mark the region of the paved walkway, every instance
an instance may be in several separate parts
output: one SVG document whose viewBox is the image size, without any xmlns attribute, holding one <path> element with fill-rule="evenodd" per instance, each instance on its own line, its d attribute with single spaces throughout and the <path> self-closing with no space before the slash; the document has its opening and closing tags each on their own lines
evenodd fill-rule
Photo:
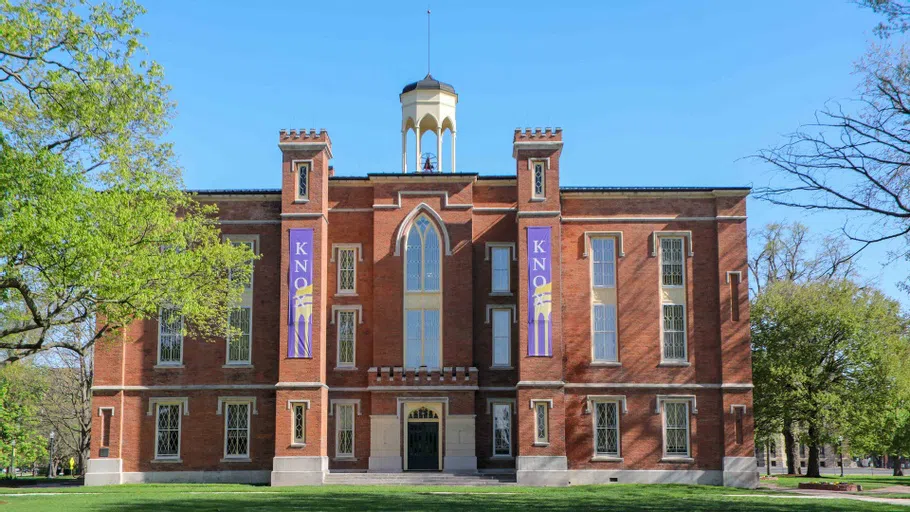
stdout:
<svg viewBox="0 0 910 512">
<path fill-rule="evenodd" d="M 881 493 L 885 492 L 910 493 L 910 487 L 904 486 L 894 486 L 875 490 L 861 495 L 844 492 L 804 489 L 784 488 L 776 485 L 764 487 L 765 489 L 775 491 L 781 494 L 772 495 L 752 494 L 743 496 L 758 497 L 781 498 L 816 499 L 844 499 L 877 503 L 881 503 L 899 506 L 910 507 L 910 499 L 904 499 L 880 497 L 874 496 L 875 492 Z"/>
</svg>

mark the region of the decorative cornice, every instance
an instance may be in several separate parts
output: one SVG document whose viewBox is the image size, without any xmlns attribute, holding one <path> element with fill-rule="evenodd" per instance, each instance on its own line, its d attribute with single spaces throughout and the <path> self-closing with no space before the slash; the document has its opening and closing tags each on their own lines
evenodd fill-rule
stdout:
<svg viewBox="0 0 910 512">
<path fill-rule="evenodd" d="M 279 149 L 283 151 L 320 151 L 325 150 L 327 154 L 328 160 L 333 158 L 331 146 L 326 141 L 293 141 L 291 142 L 279 142 L 278 145 Z"/>
<path fill-rule="evenodd" d="M 539 140 L 535 141 L 531 140 L 527 141 L 520 140 L 513 142 L 513 158 L 517 158 L 517 156 L 519 151 L 535 150 L 548 150 L 555 151 L 561 149 L 563 145 L 563 141 L 553 140 Z"/>
<path fill-rule="evenodd" d="M 562 214 L 559 210 L 545 211 L 536 211 L 533 210 L 529 211 L 517 211 L 517 218 L 528 217 L 558 217 Z"/>
<path fill-rule="evenodd" d="M 396 209 L 401 208 L 402 200 L 402 196 L 441 196 L 443 199 L 442 209 L 469 209 L 473 208 L 473 204 L 468 203 L 464 204 L 456 203 L 449 203 L 449 191 L 430 191 L 408 190 L 399 190 L 397 194 L 396 202 L 389 204 L 374 204 L 373 209 Z"/>
</svg>

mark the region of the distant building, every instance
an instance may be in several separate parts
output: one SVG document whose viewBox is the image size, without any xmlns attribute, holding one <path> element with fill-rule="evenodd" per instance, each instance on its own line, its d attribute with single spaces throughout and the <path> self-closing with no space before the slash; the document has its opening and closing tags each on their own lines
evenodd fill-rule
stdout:
<svg viewBox="0 0 910 512">
<path fill-rule="evenodd" d="M 787 458 L 783 435 L 779 434 L 770 445 L 770 460 L 772 468 L 778 467 L 787 468 Z M 819 448 L 819 464 L 821 468 L 839 468 L 841 458 L 838 454 L 836 446 L 824 445 Z M 756 444 L 755 455 L 758 468 L 765 468 L 768 457 L 765 444 Z M 797 452 L 796 467 L 806 468 L 808 463 L 808 447 L 804 444 L 800 444 Z M 843 463 L 845 468 L 852 468 L 859 467 L 857 463 L 851 456 L 847 450 L 843 455 Z"/>
</svg>

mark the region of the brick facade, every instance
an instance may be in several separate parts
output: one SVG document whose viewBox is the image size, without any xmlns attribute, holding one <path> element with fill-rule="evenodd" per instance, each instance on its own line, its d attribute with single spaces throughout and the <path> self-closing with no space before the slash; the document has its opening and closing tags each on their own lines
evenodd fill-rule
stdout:
<svg viewBox="0 0 910 512">
<path fill-rule="evenodd" d="M 198 200 L 218 204 L 224 234 L 258 236 L 253 283 L 251 365 L 227 368 L 225 339 L 184 339 L 182 365 L 157 367 L 158 321 L 135 323 L 120 341 L 98 345 L 93 410 L 95 433 L 110 420 L 108 446 L 93 436 L 89 484 L 141 481 L 270 481 L 274 484 L 319 483 L 326 470 L 397 471 L 407 469 L 408 413 L 427 403 L 439 414 L 438 446 L 442 471 L 516 471 L 520 483 L 676 482 L 754 485 L 755 467 L 752 422 L 745 205 L 748 188 L 559 188 L 562 130 L 541 131 L 516 130 L 513 141 L 516 173 L 503 176 L 452 173 L 333 176 L 328 132 L 280 132 L 282 190 L 199 191 Z M 441 240 L 441 365 L 408 369 L 405 360 L 405 232 L 420 214 L 448 240 Z M 314 230 L 313 358 L 287 358 L 289 231 L 300 227 Z M 662 361 L 661 266 L 654 250 L 661 232 L 685 233 L 684 279 L 686 356 L 681 364 Z M 616 239 L 615 288 L 617 361 L 604 365 L 592 360 L 592 275 L 588 243 L 592 233 L 608 233 Z M 552 263 L 552 355 L 528 357 L 528 227 L 551 227 Z M 250 421 L 249 457 L 241 460 L 225 458 L 225 417 L 218 404 L 225 397 L 256 398 Z M 179 459 L 156 461 L 156 401 L 176 397 L 183 401 Z M 596 457 L 593 403 L 603 396 L 621 397 L 618 457 Z M 663 399 L 688 403 L 689 455 L 670 459 L 665 455 Z M 493 367 L 493 328 L 488 315 L 498 306 L 513 310 L 509 367 Z M 332 310 L 344 306 L 358 308 L 353 367 L 338 368 L 338 321 Z M 356 294 L 338 294 L 337 244 L 357 244 Z M 491 242 L 511 246 L 509 293 L 492 294 Z M 492 404 L 507 403 L 511 413 L 510 454 L 494 454 Z M 353 456 L 338 456 L 336 434 L 338 404 L 354 404 Z M 293 443 L 293 402 L 306 401 L 305 443 Z M 536 436 L 534 401 L 546 401 L 548 437 L 543 443 Z M 533 164 L 545 160 L 545 199 L 533 197 Z M 296 195 L 298 163 L 309 163 L 308 196 L 303 202 Z M 113 415 L 103 416 L 100 408 L 113 408 Z"/>
</svg>

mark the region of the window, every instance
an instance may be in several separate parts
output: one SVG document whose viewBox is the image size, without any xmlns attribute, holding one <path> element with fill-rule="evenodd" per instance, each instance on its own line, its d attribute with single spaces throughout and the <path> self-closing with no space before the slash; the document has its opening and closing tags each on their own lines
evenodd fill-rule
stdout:
<svg viewBox="0 0 910 512">
<path fill-rule="evenodd" d="M 406 253 L 407 275 L 407 292 L 438 292 L 440 288 L 440 241 L 438 232 L 426 216 L 420 216 L 409 231 L 407 238 Z"/>
<path fill-rule="evenodd" d="M 356 294 L 356 248 L 339 247 L 338 250 L 338 294 Z"/>
<path fill-rule="evenodd" d="M 612 401 L 594 403 L 595 420 L 595 455 L 619 457 L 619 406 L 618 402 Z"/>
<path fill-rule="evenodd" d="M 232 332 L 228 338 L 228 349 L 227 364 L 249 364 L 251 361 L 251 307 L 239 307 L 232 309 L 229 315 L 229 321 Z"/>
<path fill-rule="evenodd" d="M 665 455 L 671 457 L 689 457 L 689 406 L 687 402 L 676 402 L 666 401 L 664 405 L 665 447 Z"/>
<path fill-rule="evenodd" d="M 336 457 L 354 457 L 354 404 L 337 404 L 336 433 Z"/>
<path fill-rule="evenodd" d="M 337 367 L 353 367 L 355 364 L 355 317 L 356 311 L 348 310 L 338 311 L 337 344 L 338 342 Z"/>
<path fill-rule="evenodd" d="M 544 199 L 546 190 L 545 177 L 545 163 L 542 161 L 537 161 L 532 163 L 533 167 L 533 191 L 532 198 L 537 199 Z"/>
<path fill-rule="evenodd" d="M 307 405 L 304 403 L 293 403 L 292 428 L 292 444 L 297 445 L 303 445 L 306 441 L 306 434 L 305 430 L 306 426 L 306 421 L 305 414 Z"/>
<path fill-rule="evenodd" d="M 493 366 L 506 367 L 510 367 L 511 344 L 510 340 L 511 328 L 511 310 L 507 309 L 493 309 L 492 314 L 493 346 Z"/>
<path fill-rule="evenodd" d="M 226 430 L 225 439 L 225 458 L 249 458 L 250 424 L 250 409 L 251 407 L 249 402 L 225 402 L 225 426 Z"/>
<path fill-rule="evenodd" d="M 101 444 L 102 447 L 110 447 L 111 425 L 111 421 L 113 413 L 113 409 L 109 408 L 104 408 L 100 410 L 102 419 Z"/>
<path fill-rule="evenodd" d="M 231 240 L 231 244 L 235 246 L 239 246 L 246 247 L 255 254 L 255 240 Z M 248 263 L 251 268 L 251 271 L 248 279 L 245 280 L 244 285 L 245 290 L 248 291 L 252 289 L 252 268 L 254 264 L 252 259 Z"/>
<path fill-rule="evenodd" d="M 683 286 L 683 238 L 667 237 L 660 237 L 662 272 L 662 282 L 663 286 Z"/>
<path fill-rule="evenodd" d="M 162 308 L 159 313 L 159 338 L 158 365 L 178 365 L 182 363 L 183 327 L 183 318 L 175 308 Z"/>
<path fill-rule="evenodd" d="M 510 247 L 494 247 L 491 249 L 492 259 L 492 293 L 510 293 Z"/>
<path fill-rule="evenodd" d="M 412 309 L 407 311 L 406 338 L 406 367 L 414 369 L 423 366 L 430 368 L 440 368 L 440 311 L 435 309 L 421 310 Z"/>
<path fill-rule="evenodd" d="M 741 274 L 737 273 L 728 273 L 728 277 L 730 284 L 731 308 L 731 317 L 732 321 L 737 322 L 740 320 L 740 302 L 739 289 Z"/>
<path fill-rule="evenodd" d="M 594 281 L 594 288 L 610 288 L 615 287 L 615 240 L 612 238 L 592 238 L 591 242 L 593 257 L 592 261 Z"/>
<path fill-rule="evenodd" d="M 744 409 L 736 408 L 734 413 L 735 415 L 735 421 L 734 425 L 735 435 L 735 441 L 737 445 L 742 445 L 744 441 L 743 435 L 744 421 Z"/>
<path fill-rule="evenodd" d="M 544 445 L 548 444 L 548 414 L 549 402 L 534 402 L 535 418 L 535 444 L 539 444 Z"/>
<path fill-rule="evenodd" d="M 601 361 L 614 362 L 618 360 L 617 355 L 616 330 L 616 306 L 612 304 L 593 304 L 594 351 L 594 361 Z"/>
<path fill-rule="evenodd" d="M 663 308 L 663 359 L 666 361 L 686 361 L 686 356 L 685 307 L 681 305 L 665 304 Z"/>
<path fill-rule="evenodd" d="M 511 404 L 492 404 L 493 418 L 493 456 L 511 456 Z"/>
<path fill-rule="evenodd" d="M 155 459 L 179 459 L 181 416 L 181 405 L 178 403 L 156 403 L 156 438 Z"/>
<path fill-rule="evenodd" d="M 308 200 L 309 198 L 308 194 L 309 184 L 309 171 L 310 167 L 309 163 L 297 163 L 297 200 Z"/>
</svg>

